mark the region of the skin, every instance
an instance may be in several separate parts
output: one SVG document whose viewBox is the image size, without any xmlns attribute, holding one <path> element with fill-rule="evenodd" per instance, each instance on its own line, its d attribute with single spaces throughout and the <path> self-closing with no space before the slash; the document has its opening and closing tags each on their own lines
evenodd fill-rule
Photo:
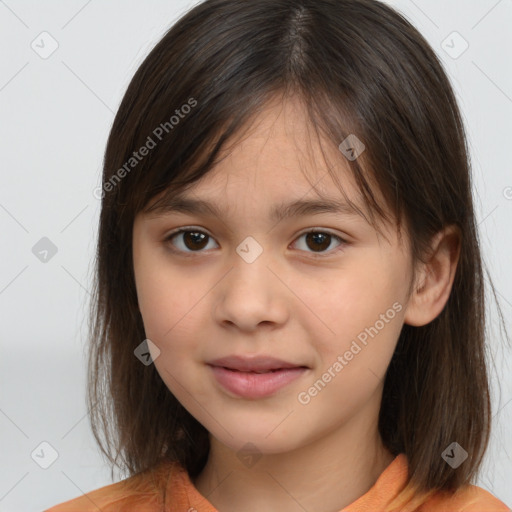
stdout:
<svg viewBox="0 0 512 512">
<path fill-rule="evenodd" d="M 448 228 L 433 240 L 431 257 L 414 275 L 407 236 L 401 246 L 394 226 L 385 227 L 387 242 L 363 217 L 325 213 L 273 222 L 267 215 L 274 204 L 302 198 L 318 199 L 317 193 L 336 199 L 344 198 L 327 173 L 319 148 L 314 145 L 309 159 L 302 149 L 308 147 L 307 120 L 299 102 L 290 100 L 283 104 L 271 104 L 259 114 L 250 134 L 188 192 L 192 197 L 209 199 L 223 209 L 223 218 L 175 212 L 160 216 L 139 213 L 133 228 L 133 259 L 138 301 L 147 337 L 162 351 L 153 363 L 168 388 L 197 420 L 210 432 L 211 450 L 206 466 L 193 483 L 220 512 L 275 510 L 284 512 L 341 510 L 369 490 L 394 457 L 383 445 L 377 426 L 384 376 L 404 323 L 421 326 L 433 320 L 443 309 L 451 289 L 459 252 L 456 232 Z M 217 383 L 206 361 L 232 354 L 266 354 L 310 368 L 302 376 L 270 397 L 253 400 L 233 396 Z M 350 347 L 364 329 L 374 325 L 396 302 L 402 307 L 357 354 L 307 404 L 299 403 L 298 394 L 308 390 Z M 356 186 L 336 145 L 328 148 L 335 162 L 346 194 L 363 209 Z M 194 251 L 183 235 L 165 241 L 171 231 L 189 225 L 211 235 L 191 257 L 184 256 Z M 320 251 L 302 234 L 308 227 L 336 235 L 347 241 L 342 246 L 333 236 Z M 264 251 L 249 264 L 235 250 L 248 235 L 254 238 Z M 236 454 L 249 442 L 257 447 L 259 459 L 252 465 L 244 464 Z M 408 298 L 409 285 L 415 284 L 413 294 Z M 306 169 L 310 183 L 299 169 Z"/>
</svg>

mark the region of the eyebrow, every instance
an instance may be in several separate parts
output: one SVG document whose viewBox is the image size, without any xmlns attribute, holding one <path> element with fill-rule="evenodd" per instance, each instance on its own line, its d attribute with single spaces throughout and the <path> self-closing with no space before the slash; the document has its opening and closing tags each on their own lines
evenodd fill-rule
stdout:
<svg viewBox="0 0 512 512">
<path fill-rule="evenodd" d="M 274 205 L 271 210 L 269 216 L 271 221 L 281 221 L 288 218 L 312 215 L 317 215 L 325 213 L 332 213 L 340 215 L 355 217 L 359 216 L 366 220 L 366 218 L 362 212 L 353 205 L 338 200 L 326 199 L 319 200 L 311 199 L 302 199 L 286 203 L 282 203 Z M 223 218 L 223 213 L 219 206 L 213 203 L 203 199 L 193 199 L 182 194 L 178 194 L 173 197 L 164 199 L 161 203 L 152 207 L 149 211 L 159 215 L 170 214 L 176 212 L 194 214 L 211 215 L 218 218 Z"/>
</svg>

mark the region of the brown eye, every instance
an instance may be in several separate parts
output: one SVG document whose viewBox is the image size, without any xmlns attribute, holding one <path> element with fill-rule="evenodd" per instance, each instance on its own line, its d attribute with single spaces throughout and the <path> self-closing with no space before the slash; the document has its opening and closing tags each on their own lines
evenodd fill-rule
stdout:
<svg viewBox="0 0 512 512">
<path fill-rule="evenodd" d="M 318 253 L 318 256 L 323 256 L 323 252 L 329 254 L 340 250 L 346 242 L 340 237 L 331 233 L 318 230 L 311 230 L 303 234 L 296 240 L 305 239 L 305 244 L 303 244 L 304 250 L 307 252 Z M 334 240 L 338 241 L 338 246 L 331 250 L 328 250 Z M 317 253 L 312 255 L 317 256 Z"/>
<path fill-rule="evenodd" d="M 186 231 L 188 232 L 184 232 L 183 242 L 186 247 L 192 250 L 196 250 L 201 249 L 205 247 L 205 241 L 209 236 L 205 234 L 200 232 Z"/>
<path fill-rule="evenodd" d="M 177 248 L 176 252 L 182 252 L 186 253 L 195 252 L 200 252 L 208 245 L 207 241 L 211 238 L 208 234 L 198 230 L 186 229 L 182 229 L 175 232 L 168 236 L 165 241 L 170 243 Z M 178 243 L 172 243 L 172 239 L 177 239 Z"/>
<path fill-rule="evenodd" d="M 210 235 L 200 230 L 183 228 L 171 233 L 164 241 L 170 243 L 172 252 L 180 253 L 186 256 L 193 255 L 193 253 L 199 253 L 204 252 L 203 249 L 208 249 L 208 242 L 213 239 Z M 316 230 L 311 230 L 299 236 L 296 240 L 304 239 L 305 243 L 300 250 L 310 254 L 314 257 L 320 257 L 337 252 L 345 246 L 347 242 L 339 236 L 324 231 Z M 338 245 L 333 249 L 329 250 L 333 241 L 337 241 Z"/>
<path fill-rule="evenodd" d="M 315 251 L 319 250 L 320 251 L 326 250 L 329 246 L 331 241 L 332 236 L 328 234 L 315 232 L 317 233 L 306 233 L 306 242 L 309 248 Z"/>
</svg>

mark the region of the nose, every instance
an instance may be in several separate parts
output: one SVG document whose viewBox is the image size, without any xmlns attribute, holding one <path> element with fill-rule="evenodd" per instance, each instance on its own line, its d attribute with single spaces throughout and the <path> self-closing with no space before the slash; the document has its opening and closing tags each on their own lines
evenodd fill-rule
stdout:
<svg viewBox="0 0 512 512">
<path fill-rule="evenodd" d="M 276 328 L 285 324 L 289 316 L 289 308 L 293 295 L 286 285 L 285 275 L 280 275 L 276 262 L 263 251 L 255 260 L 245 259 L 236 252 L 231 260 L 232 265 L 216 288 L 214 310 L 215 321 L 221 324 L 228 325 L 248 332 L 256 330 L 260 324 Z"/>
</svg>

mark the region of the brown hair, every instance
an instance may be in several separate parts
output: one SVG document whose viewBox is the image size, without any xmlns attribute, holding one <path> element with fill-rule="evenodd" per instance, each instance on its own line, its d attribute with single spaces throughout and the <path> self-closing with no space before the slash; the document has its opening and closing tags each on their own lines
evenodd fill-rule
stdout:
<svg viewBox="0 0 512 512">
<path fill-rule="evenodd" d="M 406 453 L 413 494 L 456 489 L 474 479 L 488 444 L 491 413 L 486 365 L 484 285 L 481 256 L 473 207 L 468 151 L 462 119 L 450 83 L 437 57 L 420 33 L 400 13 L 375 0 L 207 0 L 192 9 L 170 28 L 139 67 L 129 85 L 113 123 L 105 153 L 102 200 L 92 309 L 87 397 L 94 437 L 110 462 L 134 474 L 154 467 L 162 459 L 177 461 L 193 476 L 199 474 L 209 454 L 208 431 L 180 405 L 161 379 L 153 364 L 145 366 L 134 356 L 134 350 L 146 338 L 137 302 L 132 259 L 132 232 L 134 219 L 157 195 L 168 196 L 193 184 L 211 169 L 218 154 L 272 98 L 300 97 L 315 131 L 337 145 L 353 133 L 367 146 L 360 158 L 347 160 L 372 219 L 387 217 L 372 192 L 377 185 L 393 214 L 399 232 L 403 217 L 411 243 L 411 261 L 420 262 L 433 235 L 449 224 L 458 226 L 461 236 L 461 253 L 450 297 L 443 311 L 429 324 L 419 327 L 404 325 L 385 378 L 378 428 L 385 445 L 393 454 Z M 441 457 L 442 451 L 455 440 L 469 453 L 466 461 L 454 470 Z M 141 147 L 151 148 L 141 157 L 132 156 Z M 328 169 L 334 180 L 339 181 L 335 171 Z"/>
</svg>

